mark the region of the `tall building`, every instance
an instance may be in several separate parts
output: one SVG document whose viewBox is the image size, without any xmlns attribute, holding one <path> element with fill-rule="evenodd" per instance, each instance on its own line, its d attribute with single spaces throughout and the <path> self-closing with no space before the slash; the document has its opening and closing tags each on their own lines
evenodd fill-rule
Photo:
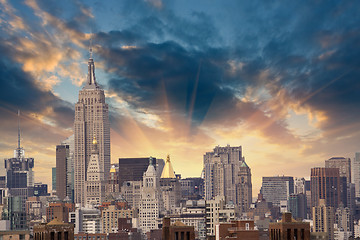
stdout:
<svg viewBox="0 0 360 240">
<path fill-rule="evenodd" d="M 340 199 L 340 177 L 338 168 L 311 168 L 311 207 L 319 206 L 321 198 L 325 200 L 325 205 L 335 208 L 339 207 Z"/>
<path fill-rule="evenodd" d="M 65 199 L 66 196 L 68 196 L 67 191 L 67 181 L 68 183 L 67 174 L 67 169 L 68 159 L 70 156 L 70 149 L 69 145 L 57 145 L 56 148 L 56 194 L 61 200 Z"/>
<path fill-rule="evenodd" d="M 338 157 L 333 157 L 325 161 L 325 167 L 328 168 L 339 168 L 339 173 L 340 177 L 346 177 L 347 184 L 351 182 L 351 160 L 350 158 Z"/>
<path fill-rule="evenodd" d="M 349 239 L 350 236 L 353 236 L 354 226 L 354 219 L 352 214 L 351 213 L 350 208 L 341 206 L 335 210 L 335 220 L 334 222 L 336 226 L 335 235 L 342 236 L 344 237 L 341 239 Z"/>
<path fill-rule="evenodd" d="M 169 214 L 174 212 L 176 208 L 180 206 L 181 194 L 181 186 L 179 180 L 179 178 L 175 176 L 175 173 L 171 164 L 170 160 L 170 156 L 168 154 L 167 159 L 165 165 L 163 169 L 162 174 L 160 180 L 160 189 L 164 206 L 165 212 L 166 210 Z"/>
<path fill-rule="evenodd" d="M 90 160 L 88 164 L 87 170 L 87 174 L 85 186 L 85 192 L 86 204 L 100 205 L 103 202 L 105 198 L 105 184 L 103 168 L 101 167 L 99 159 L 99 152 L 98 143 L 95 137 L 94 137 L 93 141 L 92 152 Z"/>
<path fill-rule="evenodd" d="M 348 197 L 351 193 L 347 191 L 348 189 L 348 185 L 351 184 L 351 162 L 350 158 L 338 157 L 334 157 L 327 160 L 325 160 L 325 167 L 328 168 L 337 168 L 339 169 L 340 181 L 340 200 L 343 204 L 346 207 L 350 207 L 351 203 L 348 203 Z"/>
<path fill-rule="evenodd" d="M 230 147 L 228 144 L 226 147 L 222 147 L 218 146 L 214 148 L 213 152 L 207 152 L 204 156 L 205 184 L 205 199 L 208 200 L 215 198 L 217 196 L 226 196 L 226 201 L 238 204 L 237 195 L 237 188 L 240 182 L 239 173 L 241 163 L 245 160 L 242 156 L 242 147 Z"/>
<path fill-rule="evenodd" d="M 356 184 L 355 185 L 355 192 L 356 198 L 360 198 L 360 152 L 356 152 L 355 155 L 354 159 L 352 162 L 351 171 L 352 183 Z"/>
<path fill-rule="evenodd" d="M 104 178 L 108 180 L 108 176 L 110 169 L 110 135 L 109 114 L 108 105 L 105 101 L 105 96 L 104 91 L 97 83 L 95 77 L 95 67 L 92 55 L 92 51 L 90 48 L 90 57 L 88 63 L 88 72 L 87 81 L 84 87 L 79 93 L 79 97 L 78 101 L 75 105 L 74 138 L 75 145 L 74 154 L 74 174 L 75 179 L 74 184 L 75 198 L 75 202 L 84 205 L 85 203 L 85 184 L 87 177 L 87 171 L 91 155 L 92 141 L 94 136 L 97 139 L 99 152 L 99 162 L 101 170 L 105 174 Z"/>
<path fill-rule="evenodd" d="M 159 189 L 160 187 L 159 178 L 155 169 L 152 158 L 150 157 L 147 171 L 143 174 L 143 183 L 141 191 L 141 197 L 139 207 L 139 227 L 144 234 L 154 229 L 158 229 L 157 220 L 162 209 L 161 197 Z"/>
<path fill-rule="evenodd" d="M 20 118 L 18 118 L 18 147 L 14 151 L 14 158 L 5 159 L 4 163 L 6 172 L 6 186 L 8 189 L 8 205 L 11 209 L 14 214 L 9 216 L 15 219 L 19 219 L 19 223 L 23 217 L 20 212 L 18 215 L 19 208 L 25 214 L 25 203 L 28 196 L 33 196 L 34 186 L 34 176 L 33 172 L 34 162 L 34 158 L 25 158 L 25 150 L 21 146 Z M 21 224 L 13 223 L 10 224 L 17 227 L 11 229 L 23 229 L 22 222 Z M 18 113 L 18 117 L 20 117 L 20 113 Z M 25 225 L 26 223 L 26 217 L 25 219 Z"/>
<path fill-rule="evenodd" d="M 330 240 L 334 240 L 334 208 L 330 206 L 327 206 L 326 203 L 325 199 L 320 199 L 319 204 L 316 206 L 312 208 L 313 224 L 313 232 L 324 232 L 328 233 L 328 239 Z"/>
<path fill-rule="evenodd" d="M 52 193 L 56 193 L 56 167 L 53 167 L 52 170 Z"/>
<path fill-rule="evenodd" d="M 296 219 L 306 219 L 307 217 L 307 201 L 306 196 L 304 193 L 301 193 L 297 194 L 292 194 L 289 196 L 288 203 L 288 208 L 289 212 L 291 212 L 293 217 Z"/>
<path fill-rule="evenodd" d="M 241 213 L 242 212 L 247 212 L 252 202 L 252 189 L 251 174 L 251 170 L 244 160 L 241 164 L 238 176 L 240 181 L 238 185 L 237 191 L 237 195 L 238 205 Z"/>
<path fill-rule="evenodd" d="M 293 194 L 294 190 L 294 182 L 293 177 L 287 176 L 276 176 L 272 177 L 263 177 L 262 179 L 262 183 L 261 192 L 263 196 L 267 202 L 271 202 L 275 205 L 279 206 L 281 201 L 287 201 L 290 194 Z"/>
</svg>

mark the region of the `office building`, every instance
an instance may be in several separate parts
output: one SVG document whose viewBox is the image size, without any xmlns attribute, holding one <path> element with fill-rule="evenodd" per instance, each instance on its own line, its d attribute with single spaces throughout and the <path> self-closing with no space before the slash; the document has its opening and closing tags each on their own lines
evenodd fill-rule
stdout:
<svg viewBox="0 0 360 240">
<path fill-rule="evenodd" d="M 141 198 L 141 191 L 142 181 L 125 181 L 122 186 L 121 189 L 121 194 L 125 199 L 131 207 L 135 207 L 139 206 Z"/>
<path fill-rule="evenodd" d="M 298 219 L 306 219 L 307 217 L 307 201 L 306 196 L 304 193 L 301 193 L 297 194 L 290 194 L 288 201 L 288 211 L 292 213 L 293 218 Z"/>
<path fill-rule="evenodd" d="M 57 189 L 56 193 L 58 197 L 62 200 L 67 197 L 73 200 L 74 182 L 74 135 L 73 135 L 62 142 L 61 145 L 57 145 L 56 148 L 56 189 Z"/>
<path fill-rule="evenodd" d="M 49 222 L 56 218 L 57 219 L 63 222 L 68 223 L 69 221 L 69 213 L 75 211 L 75 204 L 71 203 L 59 202 L 50 202 L 48 206 L 47 208 L 46 206 L 46 221 Z"/>
<path fill-rule="evenodd" d="M 280 206 L 280 201 L 287 201 L 290 194 L 293 194 L 294 190 L 294 182 L 293 177 L 287 176 L 275 176 L 273 177 L 263 177 L 262 179 L 262 183 L 261 192 L 263 196 L 263 197 L 267 202 L 271 202 L 275 205 Z"/>
<path fill-rule="evenodd" d="M 244 160 L 243 160 L 240 166 L 239 172 L 238 175 L 239 179 L 239 183 L 237 187 L 237 199 L 238 205 L 240 212 L 244 213 L 247 212 L 252 202 L 252 189 L 251 174 L 251 170 Z"/>
<path fill-rule="evenodd" d="M 346 182 L 349 183 L 351 182 L 351 160 L 350 158 L 338 157 L 333 157 L 325 161 L 325 168 L 339 168 L 339 173 L 340 177 L 346 177 Z"/>
<path fill-rule="evenodd" d="M 321 199 L 325 199 L 325 205 L 332 207 L 336 209 L 339 205 L 340 201 L 340 183 L 339 168 L 311 168 L 311 207 L 319 206 L 319 204 Z"/>
<path fill-rule="evenodd" d="M 76 208 L 75 211 L 69 213 L 69 219 L 70 223 L 74 224 L 74 233 L 76 234 L 80 233 L 89 234 L 94 234 L 101 233 L 101 212 L 99 209 L 93 208 L 88 208 L 82 207 L 80 208 Z"/>
<path fill-rule="evenodd" d="M 302 193 L 305 194 L 306 192 L 306 182 L 305 178 L 299 178 L 295 177 L 294 182 L 294 194 L 298 194 Z"/>
<path fill-rule="evenodd" d="M 312 207 L 313 227 L 313 232 L 326 232 L 328 235 L 328 239 L 330 240 L 334 240 L 334 208 L 326 205 L 326 200 L 324 199 L 320 199 L 318 205 L 314 207 Z"/>
<path fill-rule="evenodd" d="M 118 232 L 118 219 L 124 218 L 128 218 L 130 219 L 137 216 L 136 212 L 137 210 L 126 207 L 124 208 L 118 207 L 118 206 L 114 204 L 110 204 L 102 209 L 101 211 L 102 233 L 114 233 Z"/>
<path fill-rule="evenodd" d="M 84 87 L 79 93 L 79 97 L 78 101 L 75 105 L 74 138 L 74 183 L 75 203 L 80 203 L 83 207 L 86 202 L 86 194 L 85 192 L 88 166 L 92 152 L 92 142 L 94 137 L 97 139 L 99 155 L 99 163 L 101 171 L 104 173 L 104 179 L 107 179 L 110 171 L 110 135 L 109 112 L 108 105 L 105 101 L 105 97 L 104 90 L 100 88 L 95 78 L 95 67 L 92 55 L 92 51 L 90 48 L 90 57 L 88 63 L 88 72 L 87 81 Z"/>
<path fill-rule="evenodd" d="M 292 217 L 291 213 L 283 213 L 281 222 L 274 223 L 270 223 L 269 228 L 269 232 L 270 240 L 274 240 L 295 239 L 310 240 L 310 224 L 306 222 L 296 221 L 292 219 Z"/>
<path fill-rule="evenodd" d="M 231 147 L 228 145 L 225 147 L 216 146 L 212 152 L 207 152 L 204 156 L 204 164 L 205 186 L 205 199 L 208 200 L 214 199 L 217 196 L 226 196 L 226 201 L 238 204 L 239 202 L 237 198 L 237 191 L 240 180 L 239 176 L 240 166 L 244 159 L 242 155 L 242 150 L 241 146 L 237 147 Z"/>
<path fill-rule="evenodd" d="M 34 197 L 28 197 L 25 204 L 26 208 L 26 214 L 27 222 L 29 223 L 30 221 L 37 220 L 42 220 L 43 216 L 43 205 L 41 199 L 40 201 L 40 197 L 32 196 Z"/>
<path fill-rule="evenodd" d="M 181 199 L 186 201 L 187 200 L 199 200 L 203 198 L 204 198 L 204 179 L 202 178 L 184 178 L 186 179 L 181 179 L 179 180 L 181 185 Z"/>
<path fill-rule="evenodd" d="M 36 183 L 34 184 L 33 193 L 34 196 L 49 196 L 50 194 L 48 192 L 48 185 L 40 182 L 41 183 Z"/>
</svg>

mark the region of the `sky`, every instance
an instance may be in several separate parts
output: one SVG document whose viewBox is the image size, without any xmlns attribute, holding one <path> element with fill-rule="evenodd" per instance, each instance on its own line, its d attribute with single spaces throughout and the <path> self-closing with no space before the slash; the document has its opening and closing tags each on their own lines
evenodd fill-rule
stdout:
<svg viewBox="0 0 360 240">
<path fill-rule="evenodd" d="M 51 184 L 51 168 L 55 166 L 55 146 L 71 135 L 74 118 L 74 107 L 86 78 L 90 38 L 92 42 L 96 79 L 105 91 L 110 110 L 111 134 L 111 159 L 114 164 L 122 157 L 143 157 L 152 156 L 165 159 L 169 153 L 175 172 L 183 177 L 199 177 L 203 167 L 203 155 L 217 146 L 242 146 L 244 157 L 252 172 L 253 196 L 259 192 L 262 176 L 286 175 L 309 178 L 311 167 L 324 167 L 324 161 L 334 156 L 353 157 L 355 152 L 360 151 L 360 26 L 360 1 L 303 0 L 295 1 L 185 0 L 123 0 L 117 1 L 73 0 L 56 1 L 50 0 L 0 0 L 0 159 L 12 157 L 17 144 L 17 109 L 21 111 L 21 140 L 27 156 L 35 158 L 35 181 Z"/>
</svg>

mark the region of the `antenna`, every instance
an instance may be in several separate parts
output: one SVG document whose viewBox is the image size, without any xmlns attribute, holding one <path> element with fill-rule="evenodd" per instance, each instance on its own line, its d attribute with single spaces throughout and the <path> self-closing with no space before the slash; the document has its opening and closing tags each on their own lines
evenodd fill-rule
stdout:
<svg viewBox="0 0 360 240">
<path fill-rule="evenodd" d="M 90 59 L 92 59 L 92 33 L 91 35 L 90 42 L 89 51 L 90 55 Z"/>
<path fill-rule="evenodd" d="M 20 110 L 18 110 L 18 149 L 20 149 L 21 144 L 20 146 L 21 141 L 20 143 L 21 139 L 20 126 Z"/>
</svg>

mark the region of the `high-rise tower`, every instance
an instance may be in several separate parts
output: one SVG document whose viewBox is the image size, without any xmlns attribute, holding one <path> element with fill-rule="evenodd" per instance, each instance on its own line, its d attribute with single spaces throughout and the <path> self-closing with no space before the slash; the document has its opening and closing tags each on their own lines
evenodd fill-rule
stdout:
<svg viewBox="0 0 360 240">
<path fill-rule="evenodd" d="M 109 115 L 108 104 L 106 104 L 104 91 L 97 83 L 95 77 L 95 67 L 92 55 L 92 50 L 90 47 L 90 57 L 88 63 L 88 72 L 87 81 L 84 87 L 79 93 L 79 99 L 75 106 L 74 137 L 75 145 L 74 154 L 75 184 L 74 188 L 75 196 L 75 203 L 85 204 L 85 184 L 88 166 L 91 154 L 93 137 L 96 137 L 98 144 L 100 170 L 105 174 L 104 178 L 107 179 L 110 169 L 110 134 Z"/>
</svg>

